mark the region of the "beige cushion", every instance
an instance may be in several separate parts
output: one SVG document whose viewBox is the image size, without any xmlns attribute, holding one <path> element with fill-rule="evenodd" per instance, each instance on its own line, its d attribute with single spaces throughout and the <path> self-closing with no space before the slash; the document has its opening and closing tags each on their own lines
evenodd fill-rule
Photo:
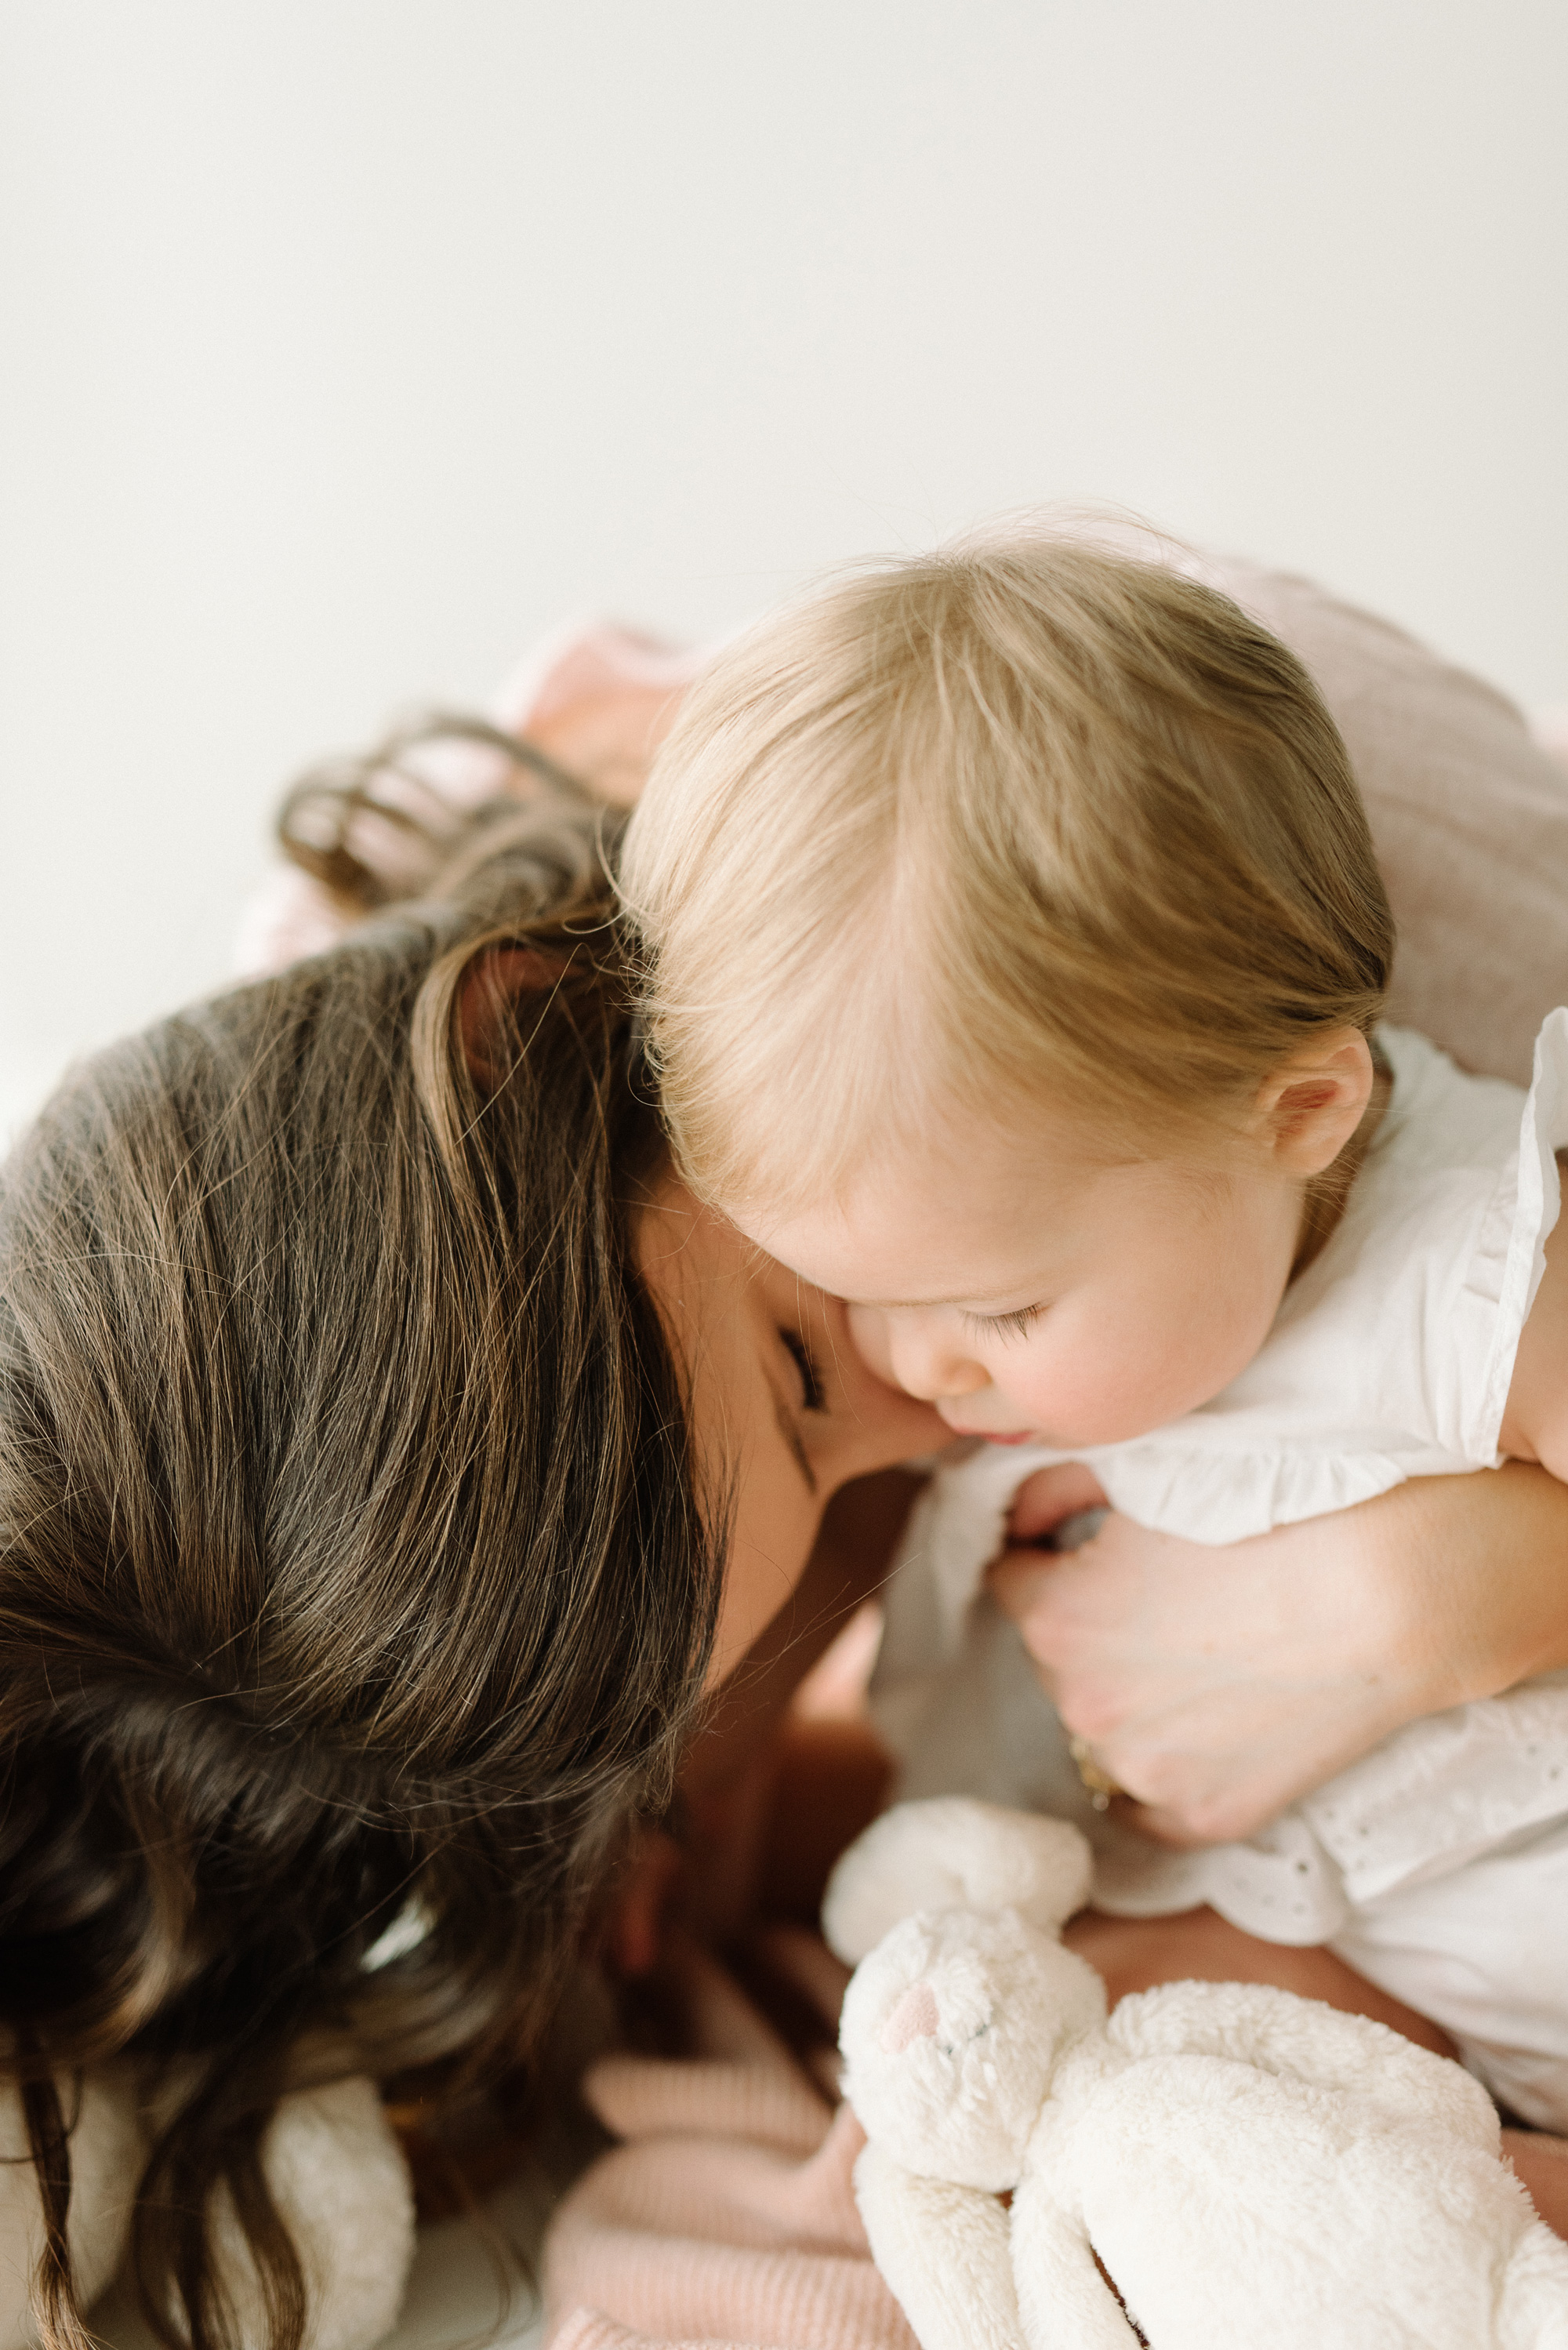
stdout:
<svg viewBox="0 0 1568 2350">
<path fill-rule="evenodd" d="M 1389 1017 L 1427 1033 L 1469 1068 L 1528 1082 L 1533 1036 L 1547 1010 L 1568 1001 L 1568 777 L 1504 695 L 1431 652 L 1389 623 L 1339 601 L 1306 579 L 1220 558 L 1189 567 L 1229 594 L 1292 647 L 1314 676 L 1346 741 L 1365 798 L 1400 936 Z"/>
</svg>

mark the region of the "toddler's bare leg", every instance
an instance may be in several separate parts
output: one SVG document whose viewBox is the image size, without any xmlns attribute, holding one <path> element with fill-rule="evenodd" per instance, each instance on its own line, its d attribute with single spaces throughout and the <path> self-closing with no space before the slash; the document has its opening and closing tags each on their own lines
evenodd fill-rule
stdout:
<svg viewBox="0 0 1568 2350">
<path fill-rule="evenodd" d="M 1452 2056 L 1453 2044 L 1438 2026 L 1368 1982 L 1326 1949 L 1273 1945 L 1247 1934 L 1206 1908 L 1166 1918 L 1134 1919 L 1087 1910 L 1068 1923 L 1063 1939 L 1105 1975 L 1111 2002 L 1166 1981 L 1186 1979 L 1267 1982 L 1350 2012 L 1365 2013 L 1439 2055 Z M 1568 2240 L 1568 2139 L 1534 2132 L 1504 2129 L 1503 2149 L 1543 2220 L 1555 2232 Z"/>
<path fill-rule="evenodd" d="M 1438 2026 L 1368 1982 L 1326 1949 L 1280 1945 L 1258 1939 L 1206 1908 L 1167 1918 L 1138 1919 L 1086 1910 L 1068 1924 L 1063 1939 L 1105 1976 L 1112 2002 L 1129 1993 L 1177 1980 L 1266 1982 L 1347 2012 L 1366 2015 L 1442 2056 L 1453 2055 L 1453 2044 Z"/>
<path fill-rule="evenodd" d="M 1568 2139 L 1540 2133 L 1505 2128 L 1502 2134 L 1504 2151 L 1532 2198 L 1542 2219 L 1561 2237 L 1568 2239 Z"/>
</svg>

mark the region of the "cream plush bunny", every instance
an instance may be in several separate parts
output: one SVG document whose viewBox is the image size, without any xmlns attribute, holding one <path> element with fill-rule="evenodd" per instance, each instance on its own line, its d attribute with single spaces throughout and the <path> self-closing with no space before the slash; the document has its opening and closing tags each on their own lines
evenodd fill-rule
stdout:
<svg viewBox="0 0 1568 2350">
<path fill-rule="evenodd" d="M 854 2179 L 873 2253 L 927 2350 L 1568 2350 L 1568 2245 L 1544 2226 L 1501 2157 L 1498 2116 L 1470 2076 L 1378 2024 L 1265 1986 L 1181 1982 L 1124 1999 L 1108 2018 L 1100 1977 L 1059 1942 L 1059 1927 L 1088 1897 L 1092 1861 L 1084 1837 L 1068 1825 L 959 1798 L 900 1805 L 877 1821 L 838 1863 L 824 1905 L 826 1939 L 856 1970 L 842 2012 L 846 2092 L 868 2135 Z"/>
</svg>

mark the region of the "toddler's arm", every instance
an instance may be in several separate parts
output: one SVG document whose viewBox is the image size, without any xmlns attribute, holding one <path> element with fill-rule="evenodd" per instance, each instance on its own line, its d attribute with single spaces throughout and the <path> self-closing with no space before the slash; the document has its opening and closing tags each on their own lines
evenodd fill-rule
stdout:
<svg viewBox="0 0 1568 2350">
<path fill-rule="evenodd" d="M 1511 1464 L 1498 1472 L 1414 1481 L 1357 1508 L 1222 1548 L 1150 1533 L 1115 1514 L 1083 1549 L 1059 1556 L 1015 1548 L 991 1573 L 992 1593 L 1016 1622 L 1068 1727 L 1092 1743 L 1104 1768 L 1137 1799 L 1136 1824 L 1168 1841 L 1182 1843 L 1243 1837 L 1410 1720 L 1502 1690 L 1535 1673 L 1568 1666 L 1568 1488 L 1538 1469 Z M 1062 1513 L 1084 1506 L 1083 1470 L 1065 1471 Z M 1037 1493 L 1032 1525 L 1049 1523 Z"/>
</svg>

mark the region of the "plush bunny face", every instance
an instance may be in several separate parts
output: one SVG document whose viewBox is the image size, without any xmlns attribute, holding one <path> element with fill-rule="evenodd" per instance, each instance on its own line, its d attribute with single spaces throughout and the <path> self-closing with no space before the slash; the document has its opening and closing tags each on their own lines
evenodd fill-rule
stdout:
<svg viewBox="0 0 1568 2350">
<path fill-rule="evenodd" d="M 846 1996 L 839 2044 L 846 2060 L 846 2092 L 869 2137 L 911 2171 L 994 2192 L 1014 2186 L 1061 2048 L 1105 2020 L 1105 1990 L 1093 1970 L 1011 1909 L 993 1914 L 955 1910 L 920 1913 L 894 1929 L 858 1969 Z"/>
</svg>

